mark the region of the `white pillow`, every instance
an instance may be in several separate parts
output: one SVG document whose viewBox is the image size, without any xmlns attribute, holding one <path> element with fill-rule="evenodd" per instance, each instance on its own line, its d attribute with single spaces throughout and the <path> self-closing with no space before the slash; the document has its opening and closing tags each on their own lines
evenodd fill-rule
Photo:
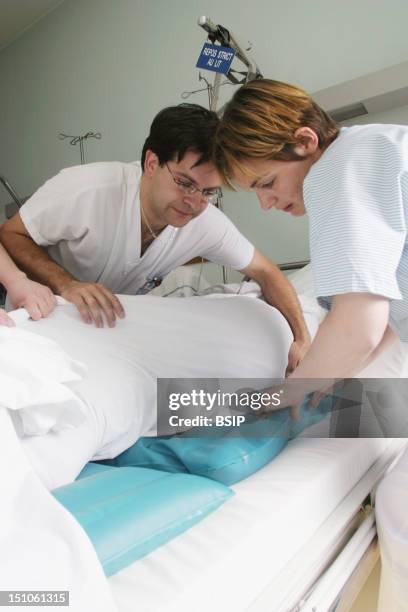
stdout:
<svg viewBox="0 0 408 612">
<path fill-rule="evenodd" d="M 75 359 L 84 362 L 87 367 L 87 376 L 70 386 L 96 416 L 101 433 L 99 450 L 95 458 L 114 457 L 156 425 L 156 378 L 277 378 L 283 376 L 292 335 L 287 323 L 280 313 L 260 300 L 243 297 L 212 300 L 197 298 L 171 299 L 149 296 L 119 296 L 126 310 L 126 319 L 118 321 L 115 328 L 98 328 L 82 323 L 74 305 L 58 306 L 51 316 L 38 322 L 26 321 L 21 326 L 55 341 Z"/>
</svg>

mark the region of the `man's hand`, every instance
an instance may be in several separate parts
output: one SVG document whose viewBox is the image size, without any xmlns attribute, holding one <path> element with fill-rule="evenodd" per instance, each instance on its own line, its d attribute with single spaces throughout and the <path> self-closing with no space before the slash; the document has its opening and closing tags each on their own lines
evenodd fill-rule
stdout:
<svg viewBox="0 0 408 612">
<path fill-rule="evenodd" d="M 8 316 L 6 312 L 2 309 L 0 307 L 0 325 L 6 326 L 9 327 L 13 327 L 16 325 L 15 324 L 12 318 Z"/>
<path fill-rule="evenodd" d="M 99 283 L 88 283 L 76 281 L 71 281 L 61 292 L 62 297 L 76 306 L 83 321 L 88 324 L 95 323 L 96 327 L 100 328 L 104 326 L 103 314 L 110 328 L 115 326 L 116 317 L 125 318 L 125 312 L 123 307 L 118 298 L 113 294 L 103 285 Z"/>
<path fill-rule="evenodd" d="M 28 279 L 25 274 L 21 274 L 6 286 L 8 297 L 11 303 L 14 308 L 25 308 L 33 320 L 38 320 L 50 314 L 56 305 L 56 298 L 50 289 L 43 285 Z"/>
<path fill-rule="evenodd" d="M 311 343 L 309 338 L 305 340 L 296 340 L 291 344 L 288 355 L 288 364 L 285 373 L 285 377 L 288 377 L 297 367 L 302 360 L 309 349 Z"/>
</svg>

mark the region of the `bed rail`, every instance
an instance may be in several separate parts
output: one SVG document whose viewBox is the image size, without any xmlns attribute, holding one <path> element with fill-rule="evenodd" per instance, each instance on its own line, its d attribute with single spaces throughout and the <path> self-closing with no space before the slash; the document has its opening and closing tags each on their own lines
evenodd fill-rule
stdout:
<svg viewBox="0 0 408 612">
<path fill-rule="evenodd" d="M 278 267 L 283 271 L 287 271 L 291 270 L 300 269 L 306 266 L 306 265 L 310 263 L 310 260 L 302 260 L 300 261 L 288 262 L 286 263 L 278 264 Z"/>
</svg>

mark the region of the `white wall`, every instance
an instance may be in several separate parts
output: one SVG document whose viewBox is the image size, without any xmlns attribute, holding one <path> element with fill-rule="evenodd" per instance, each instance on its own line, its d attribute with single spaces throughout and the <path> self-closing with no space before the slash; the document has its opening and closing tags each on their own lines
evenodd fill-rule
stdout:
<svg viewBox="0 0 408 612">
<path fill-rule="evenodd" d="M 0 172 L 6 175 L 22 196 L 27 195 L 63 167 L 79 163 L 79 150 L 57 139 L 59 130 L 76 135 L 92 129 L 102 132 L 102 140 L 88 143 L 86 153 L 88 161 L 138 158 L 149 125 L 156 112 L 165 105 L 181 102 L 180 92 L 198 88 L 198 72 L 194 67 L 206 35 L 195 23 L 202 13 L 228 27 L 244 42 L 249 39 L 254 45 L 253 55 L 265 76 L 298 83 L 312 92 L 408 59 L 408 38 L 406 34 L 408 3 L 404 0 L 293 0 L 286 2 L 275 0 L 205 0 L 64 0 L 66 1 L 0 53 Z M 279 262 L 307 258 L 307 223 L 305 219 L 295 219 L 281 213 L 260 211 L 255 198 L 247 194 L 227 194 L 224 200 L 225 210 L 243 231 L 265 252 Z M 188 100 L 206 105 L 206 95 L 198 94 Z M 0 190 L 0 204 L 9 201 L 8 196 Z M 228 98 L 234 88 L 225 86 L 223 95 Z"/>
</svg>

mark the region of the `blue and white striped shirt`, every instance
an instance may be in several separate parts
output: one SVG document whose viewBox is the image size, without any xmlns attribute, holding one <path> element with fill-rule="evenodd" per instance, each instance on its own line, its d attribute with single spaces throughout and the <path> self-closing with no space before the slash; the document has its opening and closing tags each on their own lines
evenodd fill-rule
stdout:
<svg viewBox="0 0 408 612">
<path fill-rule="evenodd" d="M 408 126 L 374 124 L 342 128 L 338 136 L 311 168 L 304 182 L 304 200 L 309 219 L 310 247 L 315 293 L 324 306 L 329 307 L 332 296 L 352 292 L 364 292 L 384 296 L 390 299 L 390 325 L 404 342 L 408 342 L 408 252 L 407 231 L 408 209 Z"/>
</svg>

